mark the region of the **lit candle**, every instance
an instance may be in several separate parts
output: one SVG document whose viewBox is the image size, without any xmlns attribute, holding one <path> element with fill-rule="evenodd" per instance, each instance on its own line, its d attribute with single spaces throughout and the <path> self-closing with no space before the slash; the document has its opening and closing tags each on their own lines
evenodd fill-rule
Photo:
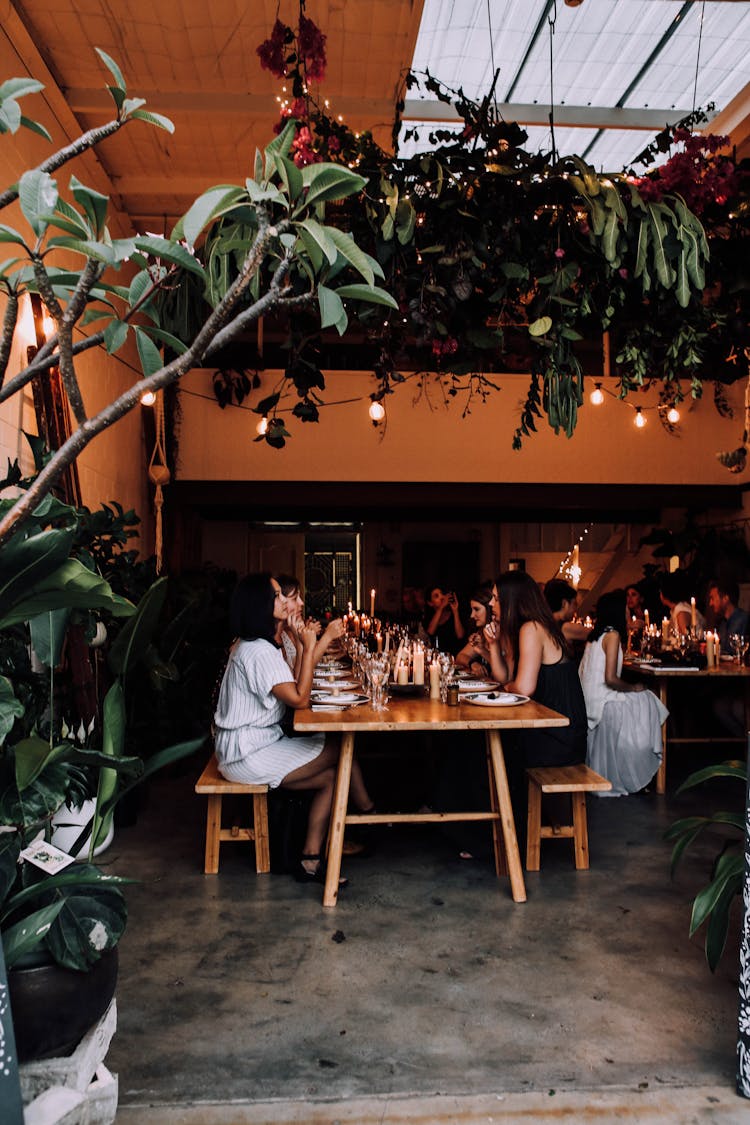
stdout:
<svg viewBox="0 0 750 1125">
<path fill-rule="evenodd" d="M 710 631 L 706 633 L 706 649 L 707 667 L 713 667 L 715 664 L 715 647 L 713 634 Z"/>
<path fill-rule="evenodd" d="M 696 601 L 695 597 L 691 597 L 690 601 L 691 603 L 691 625 L 692 629 L 695 629 L 697 625 L 697 620 Z"/>
<path fill-rule="evenodd" d="M 650 626 L 650 618 L 649 611 L 647 608 L 644 612 L 644 618 L 645 628 L 648 630 Z"/>
<path fill-rule="evenodd" d="M 424 648 L 420 645 L 415 647 L 413 655 L 413 681 L 415 685 L 424 685 Z"/>
<path fill-rule="evenodd" d="M 402 660 L 397 664 L 396 679 L 397 684 L 408 684 L 409 671 L 408 660 Z"/>
<path fill-rule="evenodd" d="M 354 631 L 354 635 L 358 638 L 360 634 L 360 621 L 359 616 L 355 615 L 353 619 Z"/>
<path fill-rule="evenodd" d="M 669 629 L 670 625 L 669 618 L 663 616 L 662 623 L 662 642 L 665 643 L 669 640 Z"/>
<path fill-rule="evenodd" d="M 383 652 L 383 639 L 382 635 L 379 631 L 376 635 L 377 653 L 380 654 Z"/>
<path fill-rule="evenodd" d="M 370 616 L 374 618 L 375 612 L 375 605 L 376 589 L 371 587 L 370 594 Z"/>
<path fill-rule="evenodd" d="M 391 632 L 387 628 L 385 635 L 385 643 L 384 650 L 385 654 L 388 654 L 390 649 Z"/>
<path fill-rule="evenodd" d="M 440 700 L 440 666 L 438 660 L 432 660 L 429 665 L 429 682 L 430 688 L 429 695 L 431 700 Z"/>
</svg>

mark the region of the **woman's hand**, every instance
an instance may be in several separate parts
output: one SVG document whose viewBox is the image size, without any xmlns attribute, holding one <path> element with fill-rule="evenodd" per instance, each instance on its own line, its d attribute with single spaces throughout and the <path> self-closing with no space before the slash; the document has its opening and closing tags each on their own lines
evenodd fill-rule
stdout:
<svg viewBox="0 0 750 1125">
<path fill-rule="evenodd" d="M 482 635 L 488 646 L 497 646 L 499 643 L 499 630 L 497 622 L 493 620 L 483 627 Z"/>
<path fill-rule="evenodd" d="M 314 625 L 304 623 L 301 627 L 299 633 L 303 648 L 303 652 L 306 654 L 313 651 L 315 647 L 317 639 L 317 633 Z"/>
<path fill-rule="evenodd" d="M 316 631 L 316 636 L 320 636 L 322 630 L 322 626 L 319 620 L 315 619 L 311 617 L 308 617 L 305 622 L 306 626 L 313 627 Z"/>
</svg>

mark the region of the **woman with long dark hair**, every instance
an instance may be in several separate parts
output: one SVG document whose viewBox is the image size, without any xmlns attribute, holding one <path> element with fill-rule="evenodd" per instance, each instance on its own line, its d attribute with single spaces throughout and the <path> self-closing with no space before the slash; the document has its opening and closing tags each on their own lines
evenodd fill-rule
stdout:
<svg viewBox="0 0 750 1125">
<path fill-rule="evenodd" d="M 507 571 L 497 579 L 493 593 L 493 621 L 483 631 L 488 645 L 493 676 L 510 691 L 525 695 L 567 717 L 571 721 L 568 727 L 522 730 L 518 733 L 527 766 L 560 765 L 583 762 L 586 752 L 586 711 L 577 669 L 570 648 L 537 583 L 524 571 Z"/>
<path fill-rule="evenodd" d="M 321 849 L 328 829 L 339 750 L 337 736 L 320 734 L 292 738 L 285 735 L 281 725 L 287 708 L 298 709 L 309 707 L 317 631 L 304 623 L 299 630 L 302 646 L 300 671 L 296 680 L 280 649 L 280 635 L 288 612 L 279 583 L 268 572 L 249 575 L 236 586 L 229 612 L 234 641 L 221 684 L 215 718 L 215 749 L 221 773 L 229 780 L 313 791 L 304 846 L 297 875 L 300 881 L 322 881 Z M 373 806 L 356 760 L 352 768 L 350 793 L 359 811 L 371 811 Z"/>
<path fill-rule="evenodd" d="M 626 682 L 621 677 L 623 647 L 627 642 L 626 591 L 619 589 L 604 594 L 596 605 L 596 624 L 587 643 L 579 671 L 586 704 L 588 727 L 587 761 L 590 767 L 611 781 L 613 788 L 603 796 L 617 796 L 639 791 L 649 783 L 659 768 L 662 752 L 661 727 L 669 714 L 661 701 L 641 683 Z"/>
<path fill-rule="evenodd" d="M 476 629 L 469 637 L 465 645 L 456 656 L 455 661 L 456 667 L 464 668 L 480 678 L 491 674 L 489 651 L 483 632 L 484 628 L 492 619 L 492 600 L 493 582 L 483 582 L 472 594 L 470 600 L 470 616 Z"/>
</svg>

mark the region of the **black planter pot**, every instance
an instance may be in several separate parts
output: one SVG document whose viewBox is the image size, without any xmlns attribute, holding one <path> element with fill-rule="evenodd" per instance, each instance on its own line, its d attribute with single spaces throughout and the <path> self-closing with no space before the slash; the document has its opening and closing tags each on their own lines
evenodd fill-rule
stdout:
<svg viewBox="0 0 750 1125">
<path fill-rule="evenodd" d="M 116 948 L 104 954 L 87 972 L 71 971 L 52 962 L 26 967 L 17 966 L 8 972 L 9 997 L 19 1062 L 67 1055 L 73 1051 L 83 1036 L 104 1014 L 115 992 L 118 966 L 118 954 Z"/>
</svg>

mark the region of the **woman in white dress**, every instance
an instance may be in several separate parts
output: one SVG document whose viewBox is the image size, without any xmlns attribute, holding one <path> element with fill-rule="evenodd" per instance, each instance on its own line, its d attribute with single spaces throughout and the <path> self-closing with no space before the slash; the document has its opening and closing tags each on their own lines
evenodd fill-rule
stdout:
<svg viewBox="0 0 750 1125">
<path fill-rule="evenodd" d="M 626 641 L 626 596 L 624 590 L 616 590 L 603 595 L 598 601 L 596 624 L 587 642 L 579 670 L 586 706 L 588 727 L 587 746 L 587 765 L 612 782 L 612 790 L 601 796 L 617 796 L 639 791 L 649 783 L 659 768 L 662 751 L 661 728 L 669 713 L 660 700 L 641 683 L 628 683 L 621 678 L 623 645 Z"/>
<path fill-rule="evenodd" d="M 285 736 L 281 724 L 287 708 L 300 709 L 309 706 L 317 636 L 313 626 L 301 626 L 302 657 L 299 675 L 296 680 L 280 649 L 280 636 L 288 610 L 279 584 L 268 572 L 248 576 L 239 583 L 233 595 L 230 612 L 234 641 L 222 681 L 215 716 L 215 748 L 221 774 L 230 780 L 301 790 L 313 790 L 305 841 L 297 876 L 300 881 L 323 881 L 321 851 L 329 823 L 339 750 L 337 735 Z M 359 811 L 371 811 L 373 806 L 356 760 L 352 768 L 350 795 Z"/>
</svg>

